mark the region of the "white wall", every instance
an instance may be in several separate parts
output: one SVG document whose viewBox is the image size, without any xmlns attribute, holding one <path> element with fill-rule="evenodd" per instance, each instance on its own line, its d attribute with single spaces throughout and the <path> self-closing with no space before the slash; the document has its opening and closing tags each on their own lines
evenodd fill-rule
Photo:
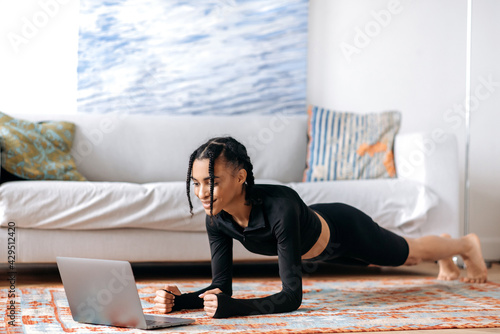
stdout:
<svg viewBox="0 0 500 334">
<path fill-rule="evenodd" d="M 465 89 L 466 6 L 465 1 L 449 0 L 415 0 L 411 1 L 369 0 L 310 0 L 310 8 L 308 97 L 310 102 L 340 110 L 364 112 L 398 108 L 403 114 L 402 132 L 415 131 L 432 127 L 443 127 L 447 125 L 443 118 L 444 112 L 454 104 L 463 102 Z M 393 11 L 384 28 L 374 17 L 374 13 L 389 12 Z M 369 42 L 365 42 L 358 31 L 366 31 L 372 32 L 373 37 L 368 37 Z M 381 27 L 377 35 L 373 27 Z M 358 52 L 350 54 L 342 49 Z"/>
<path fill-rule="evenodd" d="M 363 112 L 399 109 L 403 115 L 401 132 L 445 130 L 458 138 L 461 181 L 461 203 L 464 195 L 465 145 L 465 103 L 467 8 L 467 0 L 310 0 L 310 10 L 308 76 L 308 103 L 343 111 Z M 473 127 L 471 146 L 471 214 L 470 231 L 478 233 L 482 240 L 485 257 L 492 259 L 500 259 L 500 230 L 499 226 L 500 194 L 495 189 L 500 189 L 500 180 L 493 175 L 493 170 L 500 170 L 499 140 L 495 138 L 494 125 L 500 116 L 494 109 L 500 106 L 498 87 L 487 100 L 481 101 L 480 107 L 472 117 Z M 472 89 L 484 93 L 484 81 L 490 74 L 500 79 L 498 60 L 500 53 L 498 39 L 500 24 L 493 21 L 493 17 L 499 17 L 500 12 L 497 0 L 474 0 L 475 4 L 474 19 L 475 26 Z M 460 215 L 463 225 L 464 207 L 462 203 Z M 497 29 L 490 28 L 493 23 Z M 478 54 L 490 54 L 485 57 Z"/>
<path fill-rule="evenodd" d="M 472 100 L 470 131 L 470 230 L 477 233 L 487 245 L 494 245 L 487 249 L 488 254 L 493 248 L 498 260 L 500 256 L 500 134 L 500 25 L 500 0 L 473 0 L 473 4 L 471 72 L 472 85 L 477 91 L 472 90 L 472 96 L 476 98 Z"/>
<path fill-rule="evenodd" d="M 76 107 L 78 28 L 78 16 L 79 0 L 24 0 L 20 1 L 0 1 L 0 111 L 8 113 L 40 113 L 45 112 L 66 113 L 76 113 Z"/>
</svg>

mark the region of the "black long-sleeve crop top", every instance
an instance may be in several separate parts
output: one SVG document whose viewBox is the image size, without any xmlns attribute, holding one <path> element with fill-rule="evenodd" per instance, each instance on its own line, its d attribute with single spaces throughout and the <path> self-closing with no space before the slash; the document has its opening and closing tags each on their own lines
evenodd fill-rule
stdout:
<svg viewBox="0 0 500 334">
<path fill-rule="evenodd" d="M 202 293 L 218 287 L 223 293 L 217 295 L 218 301 L 218 307 L 214 317 L 221 318 L 237 316 L 289 312 L 295 310 L 300 306 L 302 299 L 302 283 L 301 256 L 307 252 L 317 241 L 321 232 L 321 222 L 312 209 L 308 207 L 294 190 L 288 187 L 279 185 L 254 185 L 253 198 L 258 199 L 258 204 L 252 204 L 248 226 L 243 228 L 237 224 L 229 214 L 223 211 L 213 217 L 213 224 L 210 223 L 210 216 L 206 217 L 206 225 L 211 251 L 212 285 L 197 292 L 183 294 L 175 298 L 175 304 L 173 310 L 203 308 L 203 300 L 197 296 Z M 282 281 L 282 290 L 278 293 L 263 298 L 243 299 L 232 298 L 232 267 L 233 259 L 232 255 L 233 239 L 240 241 L 246 249 L 252 252 L 265 255 L 278 255 L 279 274 Z"/>
</svg>

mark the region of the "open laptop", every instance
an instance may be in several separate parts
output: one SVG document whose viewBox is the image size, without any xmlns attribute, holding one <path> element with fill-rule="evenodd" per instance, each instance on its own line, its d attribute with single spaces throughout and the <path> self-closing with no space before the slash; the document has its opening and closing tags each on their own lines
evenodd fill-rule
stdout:
<svg viewBox="0 0 500 334">
<path fill-rule="evenodd" d="M 130 263 L 126 261 L 118 261 L 94 259 L 63 257 L 56 257 L 57 264 L 68 300 L 73 319 L 78 322 L 94 324 L 145 329 L 165 328 L 193 323 L 193 319 L 169 317 L 170 316 L 144 314 Z"/>
</svg>

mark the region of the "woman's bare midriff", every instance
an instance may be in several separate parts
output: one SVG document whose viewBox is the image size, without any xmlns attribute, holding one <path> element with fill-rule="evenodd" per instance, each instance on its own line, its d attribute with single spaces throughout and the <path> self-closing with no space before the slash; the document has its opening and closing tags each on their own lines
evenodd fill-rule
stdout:
<svg viewBox="0 0 500 334">
<path fill-rule="evenodd" d="M 316 215 L 317 215 L 321 222 L 321 232 L 319 238 L 309 251 L 301 257 L 304 260 L 313 258 L 321 254 L 325 249 L 329 241 L 330 237 L 330 231 L 329 227 L 327 223 L 322 216 L 318 213 L 314 211 Z"/>
</svg>

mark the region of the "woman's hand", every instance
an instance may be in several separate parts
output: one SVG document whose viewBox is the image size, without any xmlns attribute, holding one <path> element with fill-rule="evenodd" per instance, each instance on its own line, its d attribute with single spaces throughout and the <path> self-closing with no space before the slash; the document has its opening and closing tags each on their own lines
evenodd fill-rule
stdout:
<svg viewBox="0 0 500 334">
<path fill-rule="evenodd" d="M 179 296 L 181 293 L 176 285 L 166 285 L 164 290 L 158 290 L 156 292 L 156 296 L 154 300 L 155 304 L 155 310 L 161 313 L 170 313 L 175 303 L 175 295 Z M 166 292 L 165 290 L 170 291 L 170 293 Z"/>
<path fill-rule="evenodd" d="M 218 288 L 210 290 L 209 290 L 199 295 L 199 297 L 204 299 L 204 309 L 206 313 L 209 317 L 213 317 L 215 314 L 217 310 L 218 304 L 218 302 L 216 294 L 222 293 L 222 291 Z"/>
</svg>

